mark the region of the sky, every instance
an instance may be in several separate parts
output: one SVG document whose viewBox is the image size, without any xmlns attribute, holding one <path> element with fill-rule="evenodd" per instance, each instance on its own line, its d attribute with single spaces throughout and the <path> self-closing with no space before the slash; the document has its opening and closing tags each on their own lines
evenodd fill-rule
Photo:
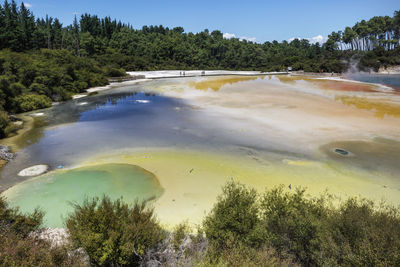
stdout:
<svg viewBox="0 0 400 267">
<path fill-rule="evenodd" d="M 199 32 L 205 29 L 214 30 L 220 30 L 226 38 L 234 37 L 257 42 L 291 40 L 295 38 L 309 39 L 311 42 L 324 41 L 330 32 L 341 30 L 348 26 L 352 26 L 358 21 L 363 19 L 367 20 L 374 16 L 393 16 L 394 10 L 400 10 L 400 0 L 318 0 L 288 0 L 284 1 L 280 0 L 271 1 L 267 0 L 199 0 L 195 1 L 169 0 L 110 0 L 106 1 L 96 0 L 28 0 L 24 2 L 37 17 L 43 17 L 47 15 L 59 18 L 64 25 L 71 24 L 75 14 L 79 16 L 85 13 L 94 14 L 101 17 L 109 16 L 130 24 L 135 28 L 140 28 L 144 25 L 161 25 L 172 28 L 178 26 L 182 26 L 186 32 Z"/>
</svg>

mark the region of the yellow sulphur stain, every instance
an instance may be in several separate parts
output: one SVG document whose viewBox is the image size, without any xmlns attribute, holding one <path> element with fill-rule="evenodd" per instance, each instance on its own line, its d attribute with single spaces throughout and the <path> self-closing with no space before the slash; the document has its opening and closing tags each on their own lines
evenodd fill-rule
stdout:
<svg viewBox="0 0 400 267">
<path fill-rule="evenodd" d="M 400 117 L 400 105 L 387 101 L 383 100 L 371 99 L 354 96 L 337 96 L 334 100 L 340 101 L 344 104 L 350 106 L 355 106 L 356 108 L 371 111 L 373 111 L 375 116 L 379 118 L 384 118 L 385 114 L 386 115 L 397 117 Z"/>
<path fill-rule="evenodd" d="M 292 189 L 300 186 L 306 187 L 309 194 L 317 196 L 327 190 L 331 193 L 343 197 L 361 195 L 368 198 L 378 200 L 384 197 L 391 203 L 400 203 L 400 195 L 396 189 L 400 186 L 399 182 L 383 176 L 376 180 L 369 179 L 366 171 L 355 169 L 348 169 L 341 164 L 295 159 L 283 161 L 266 159 L 258 160 L 248 157 L 212 153 L 198 150 L 148 150 L 112 155 L 101 155 L 83 164 L 126 163 L 140 166 L 156 175 L 161 185 L 164 189 L 164 193 L 154 204 L 157 216 L 168 227 L 187 219 L 190 223 L 200 223 L 204 216 L 212 207 L 221 191 L 222 186 L 228 181 L 235 180 L 255 188 L 260 191 L 282 184 L 286 186 L 291 185 Z"/>
<path fill-rule="evenodd" d="M 230 77 L 216 78 L 209 78 L 198 81 L 194 81 L 189 83 L 189 86 L 199 90 L 202 90 L 207 91 L 208 89 L 212 89 L 213 91 L 217 91 L 222 87 L 225 85 L 231 85 L 235 83 L 246 81 L 256 80 L 260 78 L 260 77 L 265 78 L 262 76 L 239 76 L 235 77 L 228 76 Z"/>
</svg>

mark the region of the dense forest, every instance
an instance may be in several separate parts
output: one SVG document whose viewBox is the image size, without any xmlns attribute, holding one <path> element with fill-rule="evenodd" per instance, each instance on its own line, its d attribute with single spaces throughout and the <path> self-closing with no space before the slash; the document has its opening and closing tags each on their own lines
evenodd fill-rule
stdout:
<svg viewBox="0 0 400 267">
<path fill-rule="evenodd" d="M 218 69 L 276 71 L 284 70 L 290 66 L 295 70 L 301 70 L 313 72 L 344 72 L 348 67 L 351 60 L 359 62 L 359 69 L 377 69 L 382 66 L 400 65 L 400 12 L 396 11 L 393 17 L 375 17 L 359 23 L 342 31 L 332 33 L 324 44 L 317 43 L 312 44 L 307 39 L 290 41 L 257 43 L 236 38 L 226 39 L 220 31 L 205 30 L 198 33 L 187 33 L 182 27 L 144 26 L 138 29 L 109 17 L 100 18 L 95 15 L 84 14 L 79 19 L 75 17 L 72 24 L 65 26 L 55 17 L 37 18 L 22 3 L 19 7 L 14 1 L 5 1 L 0 7 L 0 138 L 14 131 L 15 127 L 7 127 L 9 120 L 7 113 L 17 113 L 51 106 L 52 101 L 68 100 L 73 94 L 81 92 L 90 87 L 108 84 L 108 77 L 124 76 L 126 70 L 189 69 Z"/>
</svg>

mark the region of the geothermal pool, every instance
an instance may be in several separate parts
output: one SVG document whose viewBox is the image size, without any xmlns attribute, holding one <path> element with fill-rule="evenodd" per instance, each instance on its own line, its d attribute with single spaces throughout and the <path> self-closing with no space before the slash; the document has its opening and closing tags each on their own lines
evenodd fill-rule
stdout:
<svg viewBox="0 0 400 267">
<path fill-rule="evenodd" d="M 252 186 L 261 191 L 268 187 L 282 184 L 287 188 L 306 187 L 311 195 L 319 195 L 327 191 L 341 198 L 359 196 L 377 200 L 384 200 L 395 205 L 400 204 L 400 93 L 396 89 L 383 85 L 350 81 L 285 75 L 199 77 L 149 80 L 134 84 L 125 84 L 98 94 L 66 102 L 40 112 L 43 116 L 33 113 L 34 128 L 7 142 L 19 150 L 16 158 L 2 169 L 0 185 L 11 205 L 20 206 L 21 211 L 31 211 L 38 206 L 46 211 L 45 226 L 63 227 L 62 217 L 71 211 L 71 202 L 80 202 L 86 197 L 108 195 L 112 198 L 122 197 L 126 201 L 145 200 L 155 207 L 156 213 L 162 223 L 172 225 L 187 219 L 190 223 L 199 223 L 211 208 L 226 181 L 233 179 Z M 48 164 L 53 171 L 30 179 L 16 175 L 20 170 L 36 164 Z"/>
</svg>

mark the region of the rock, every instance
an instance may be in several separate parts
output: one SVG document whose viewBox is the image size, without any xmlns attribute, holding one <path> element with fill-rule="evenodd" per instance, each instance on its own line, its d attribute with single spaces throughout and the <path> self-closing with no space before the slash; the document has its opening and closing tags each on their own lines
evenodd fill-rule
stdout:
<svg viewBox="0 0 400 267">
<path fill-rule="evenodd" d="M 65 245 L 68 243 L 68 239 L 69 235 L 65 228 L 44 228 L 39 230 L 38 230 L 31 233 L 31 235 L 40 239 L 48 241 L 52 244 L 53 248 L 55 246 Z"/>
<path fill-rule="evenodd" d="M 26 168 L 22 170 L 17 174 L 20 176 L 37 176 L 42 174 L 48 171 L 49 167 L 50 166 L 43 164 L 39 164 L 41 165 L 36 165 Z"/>
<path fill-rule="evenodd" d="M 43 112 L 39 112 L 37 113 L 33 113 L 29 115 L 36 117 L 40 117 L 44 115 L 44 113 Z"/>
<path fill-rule="evenodd" d="M 12 160 L 15 156 L 15 154 L 11 152 L 10 148 L 8 146 L 0 145 L 0 159 L 2 159 L 6 161 L 8 161 Z"/>
</svg>

